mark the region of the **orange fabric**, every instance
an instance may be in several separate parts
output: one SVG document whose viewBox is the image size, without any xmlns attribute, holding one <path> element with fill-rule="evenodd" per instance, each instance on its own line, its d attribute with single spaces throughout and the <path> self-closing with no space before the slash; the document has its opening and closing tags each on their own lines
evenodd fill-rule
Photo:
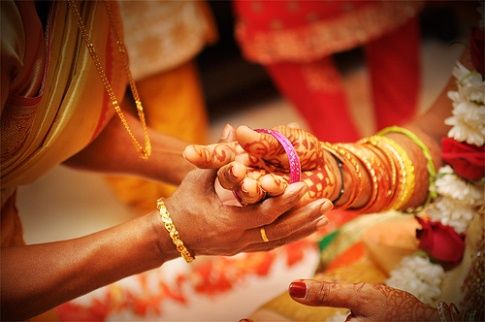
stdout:
<svg viewBox="0 0 485 322">
<path fill-rule="evenodd" d="M 159 132 L 176 137 L 190 143 L 205 143 L 207 135 L 207 120 L 206 111 L 196 67 L 192 61 L 174 69 L 145 78 L 137 83 L 138 90 L 143 103 L 148 125 Z M 131 207 L 137 212 L 143 213 L 154 209 L 157 198 L 169 196 L 175 189 L 173 185 L 145 180 L 133 177 L 112 176 L 107 179 L 110 185 L 119 199 Z"/>
<path fill-rule="evenodd" d="M 326 272 L 330 272 L 336 269 L 350 265 L 362 258 L 365 254 L 365 248 L 364 243 L 360 241 L 350 247 L 343 253 L 334 259 L 327 268 Z"/>
<path fill-rule="evenodd" d="M 323 227 L 323 228 L 318 231 L 323 236 L 339 228 L 348 222 L 360 216 L 360 214 L 354 211 L 348 210 L 338 209 L 334 209 L 325 214 L 328 219 L 328 224 Z"/>
<path fill-rule="evenodd" d="M 420 228 L 420 226 L 413 216 L 404 215 L 388 221 L 378 223 L 366 231 L 362 237 L 362 241 L 365 246 L 368 257 L 381 269 L 389 274 L 399 263 L 403 257 L 410 255 L 418 250 L 418 241 L 415 235 L 416 229 Z"/>
</svg>

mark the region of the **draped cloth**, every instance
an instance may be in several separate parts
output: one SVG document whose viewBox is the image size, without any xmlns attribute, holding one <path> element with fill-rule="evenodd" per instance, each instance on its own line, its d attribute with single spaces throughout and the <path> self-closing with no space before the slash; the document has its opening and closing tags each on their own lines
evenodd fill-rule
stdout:
<svg viewBox="0 0 485 322">
<path fill-rule="evenodd" d="M 280 91 L 295 107 L 305 120 L 310 130 L 322 140 L 333 142 L 352 141 L 360 138 L 362 129 L 349 105 L 351 97 L 331 55 L 363 46 L 370 79 L 371 99 L 369 105 L 373 106 L 375 124 L 378 129 L 394 124 L 401 124 L 411 119 L 416 113 L 420 83 L 419 25 L 417 16 L 423 6 L 423 1 L 369 1 L 365 0 L 325 1 L 248 1 L 240 0 L 234 2 L 237 17 L 236 36 L 245 58 L 264 66 Z M 362 110 L 362 102 L 357 107 Z"/>
<path fill-rule="evenodd" d="M 2 1 L 2 83 L 1 150 L 2 246 L 18 243 L 21 239 L 21 227 L 15 207 L 15 191 L 18 186 L 32 182 L 47 171 L 80 151 L 96 137 L 112 115 L 112 111 L 107 94 L 102 84 L 86 46 L 81 38 L 77 22 L 66 2 L 50 2 L 49 14 L 45 25 L 41 22 L 33 2 L 21 1 Z M 112 33 L 114 29 L 122 36 L 119 14 L 115 3 L 109 3 L 113 8 L 113 18 L 108 17 L 103 3 L 89 1 L 80 3 L 80 10 L 96 52 L 117 97 L 123 97 L 126 83 L 126 78 L 123 72 L 121 56 L 116 51 L 116 41 Z"/>
<path fill-rule="evenodd" d="M 208 6 L 204 1 L 121 1 L 120 5 L 124 27 L 126 31 L 125 41 L 130 58 L 130 65 L 144 108 L 148 126 L 161 133 L 183 140 L 184 142 L 202 144 L 206 143 L 208 128 L 208 121 L 205 103 L 196 64 L 194 60 L 197 54 L 207 45 L 215 41 L 217 36 L 214 22 Z M 168 196 L 175 190 L 175 186 L 168 183 L 151 181 L 131 176 L 109 176 L 107 179 L 116 196 L 133 210 L 141 214 L 153 210 L 157 199 Z"/>
</svg>

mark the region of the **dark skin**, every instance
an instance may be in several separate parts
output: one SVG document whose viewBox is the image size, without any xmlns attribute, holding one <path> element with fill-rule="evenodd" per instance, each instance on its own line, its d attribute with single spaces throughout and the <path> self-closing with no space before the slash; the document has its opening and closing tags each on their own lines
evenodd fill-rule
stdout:
<svg viewBox="0 0 485 322">
<path fill-rule="evenodd" d="M 121 225 L 87 236 L 71 240 L 44 244 L 4 248 L 1 253 L 2 259 L 1 281 L 2 319 L 8 320 L 26 319 L 73 298 L 124 277 L 160 266 L 167 261 L 180 256 L 176 250 L 162 224 L 158 212 L 153 212 Z M 173 196 L 166 200 L 166 205 L 185 245 L 193 255 L 231 255 L 244 251 L 259 251 L 268 250 L 310 234 L 327 222 L 321 215 L 332 207 L 328 201 L 320 199 L 302 208 L 295 209 L 296 204 L 306 191 L 304 184 L 295 184 L 282 195 L 256 206 L 245 208 L 225 206 L 220 202 L 213 188 L 216 172 L 209 170 L 196 170 L 189 173 Z M 266 243 L 261 240 L 259 229 L 264 226 L 271 241 Z"/>
<path fill-rule="evenodd" d="M 94 141 L 81 151 L 64 162 L 65 165 L 78 169 L 108 173 L 121 173 L 134 175 L 154 180 L 158 180 L 174 184 L 179 184 L 188 172 L 196 168 L 182 157 L 182 152 L 187 144 L 180 140 L 164 134 L 148 129 L 152 144 L 152 153 L 148 160 L 141 159 L 129 138 L 119 119 L 111 112 L 111 119 L 102 131 Z M 143 130 L 137 118 L 131 115 L 128 111 L 131 104 L 127 99 L 124 103 L 126 117 L 135 135 L 139 138 L 139 142 L 143 142 Z"/>
<path fill-rule="evenodd" d="M 186 144 L 178 140 L 150 131 L 154 153 L 148 160 L 141 159 L 132 147 L 131 142 L 119 120 L 111 114 L 112 118 L 96 139 L 84 149 L 64 163 L 79 169 L 112 173 L 123 173 L 180 184 L 176 192 L 164 202 L 184 243 L 192 255 L 233 255 L 240 252 L 265 251 L 309 235 L 327 222 L 323 214 L 333 206 L 328 200 L 320 199 L 303 207 L 297 207 L 307 188 L 302 183 L 293 185 L 283 194 L 278 197 L 260 204 L 245 208 L 234 207 L 223 205 L 214 190 L 215 170 L 197 170 L 183 158 L 181 153 Z M 76 239 L 42 244 L 1 248 L 1 320 L 24 320 L 41 313 L 66 301 L 130 275 L 157 267 L 170 260 L 180 256 L 163 225 L 158 212 L 154 212 L 109 229 Z M 143 133 L 140 123 L 133 117 L 126 114 L 133 131 L 141 143 Z M 260 227 L 265 227 L 270 242 L 263 242 L 260 235 Z M 228 138 L 234 136 L 229 128 L 225 130 L 224 137 Z"/>
</svg>

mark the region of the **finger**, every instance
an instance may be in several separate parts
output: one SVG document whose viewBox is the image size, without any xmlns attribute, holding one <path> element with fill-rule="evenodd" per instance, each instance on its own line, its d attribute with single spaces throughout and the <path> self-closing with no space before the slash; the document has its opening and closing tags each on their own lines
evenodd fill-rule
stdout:
<svg viewBox="0 0 485 322">
<path fill-rule="evenodd" d="M 196 169 L 189 172 L 185 177 L 178 189 L 174 192 L 173 196 L 176 197 L 184 198 L 184 195 L 191 194 L 204 194 L 208 200 L 214 198 L 218 200 L 216 196 L 214 187 L 214 183 L 216 179 L 216 171 L 211 169 Z"/>
<path fill-rule="evenodd" d="M 253 178 L 245 177 L 239 186 L 234 189 L 234 192 L 237 196 L 242 205 L 249 205 L 257 203 L 265 198 L 265 193 L 259 184 L 258 181 Z"/>
<path fill-rule="evenodd" d="M 230 124 L 226 124 L 223 129 L 219 143 L 226 142 L 230 142 L 235 140 L 235 133 L 234 129 Z"/>
<path fill-rule="evenodd" d="M 286 215 L 279 218 L 269 225 L 264 226 L 266 233 L 268 239 L 273 242 L 277 242 L 279 240 L 283 241 L 281 244 L 303 237 L 313 232 L 317 229 L 323 227 L 329 220 L 323 215 L 330 210 L 333 206 L 329 200 L 325 199 L 320 199 L 312 202 L 304 207 L 291 211 Z M 242 238 L 249 243 L 261 243 L 260 232 L 261 227 L 257 227 L 254 229 L 248 230 Z"/>
<path fill-rule="evenodd" d="M 271 173 L 263 175 L 259 180 L 259 183 L 261 187 L 264 191 L 266 191 L 269 196 L 277 196 L 282 194 L 288 185 L 288 179 L 282 176 Z"/>
<path fill-rule="evenodd" d="M 232 190 L 239 186 L 241 182 L 244 178 L 248 169 L 243 165 L 236 161 L 224 166 L 218 170 L 217 176 L 222 187 L 229 190 Z"/>
<path fill-rule="evenodd" d="M 246 216 L 250 215 L 247 222 L 247 226 L 249 229 L 263 226 L 271 223 L 281 216 L 297 204 L 299 200 L 308 189 L 306 185 L 302 182 L 290 184 L 282 195 L 272 198 L 270 198 L 257 205 L 252 205 L 239 209 L 235 209 L 234 212 L 241 216 Z"/>
<path fill-rule="evenodd" d="M 235 156 L 234 148 L 230 144 L 226 143 L 218 143 L 220 144 L 202 145 L 190 145 L 186 147 L 183 153 L 184 158 L 196 166 L 200 168 L 209 169 L 217 169 L 225 165 L 234 160 Z"/>
<path fill-rule="evenodd" d="M 292 127 L 284 126 L 278 126 L 274 129 L 286 136 L 293 145 L 300 159 L 301 165 L 302 170 L 310 170 L 316 168 L 319 164 L 323 163 L 323 149 L 320 148 L 320 143 L 318 139 L 312 134 L 304 129 Z"/>
<path fill-rule="evenodd" d="M 306 305 L 317 306 L 341 307 L 350 309 L 355 314 L 359 316 L 363 306 L 366 302 L 365 299 L 368 298 L 368 293 L 372 292 L 372 288 L 366 283 L 355 284 L 345 283 L 339 283 L 311 280 L 299 280 L 291 283 L 289 289 L 290 296 L 296 301 Z"/>
<path fill-rule="evenodd" d="M 246 126 L 239 126 L 236 131 L 236 139 L 243 148 L 246 151 L 252 155 L 259 158 L 266 158 L 269 156 L 273 156 L 284 152 L 283 148 L 275 138 L 271 135 L 264 133 L 259 133 L 253 130 Z"/>
<path fill-rule="evenodd" d="M 327 224 L 328 220 L 325 218 L 320 218 L 306 224 L 296 231 L 289 236 L 288 237 L 275 240 L 273 240 L 270 233 L 266 232 L 266 236 L 269 241 L 265 243 L 262 237 L 260 232 L 260 237 L 256 236 L 252 244 L 246 247 L 244 251 L 247 252 L 254 252 L 265 251 L 273 249 L 304 238 L 308 236 Z"/>
<path fill-rule="evenodd" d="M 263 159 L 260 158 L 249 154 L 245 151 L 243 149 L 242 153 L 236 153 L 235 161 L 239 162 L 240 163 L 249 167 L 259 168 L 266 169 L 267 167 Z M 242 149 L 243 148 L 238 145 L 238 148 Z"/>
</svg>

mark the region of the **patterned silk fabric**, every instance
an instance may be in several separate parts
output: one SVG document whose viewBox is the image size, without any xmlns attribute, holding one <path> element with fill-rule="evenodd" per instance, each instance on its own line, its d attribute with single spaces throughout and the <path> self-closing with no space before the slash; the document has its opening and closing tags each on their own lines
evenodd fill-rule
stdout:
<svg viewBox="0 0 485 322">
<path fill-rule="evenodd" d="M 70 13 L 67 3 L 61 2 L 54 2 L 50 4 L 48 20 L 44 31 L 33 2 L 12 2 L 2 1 L 2 74 L 2 103 L 1 126 L 2 138 L 1 175 L 2 211 L 2 236 L 15 236 L 21 233 L 17 225 L 4 225 L 4 220 L 18 220 L 12 197 L 18 185 L 30 183 L 50 169 L 78 152 L 94 139 L 106 123 L 112 110 L 104 88 L 100 80 L 86 46 L 78 46 L 81 40 L 76 21 Z M 115 37 L 111 37 L 109 22 L 103 2 L 82 2 L 83 16 L 89 30 L 97 30 L 91 35 L 91 40 L 95 47 L 116 95 L 122 97 L 125 89 L 126 81 L 123 71 L 121 59 L 116 50 Z M 14 232 L 3 231 L 9 227 L 17 227 Z M 121 19 L 115 15 L 114 19 Z M 8 87 L 8 93 L 4 92 Z"/>
</svg>

